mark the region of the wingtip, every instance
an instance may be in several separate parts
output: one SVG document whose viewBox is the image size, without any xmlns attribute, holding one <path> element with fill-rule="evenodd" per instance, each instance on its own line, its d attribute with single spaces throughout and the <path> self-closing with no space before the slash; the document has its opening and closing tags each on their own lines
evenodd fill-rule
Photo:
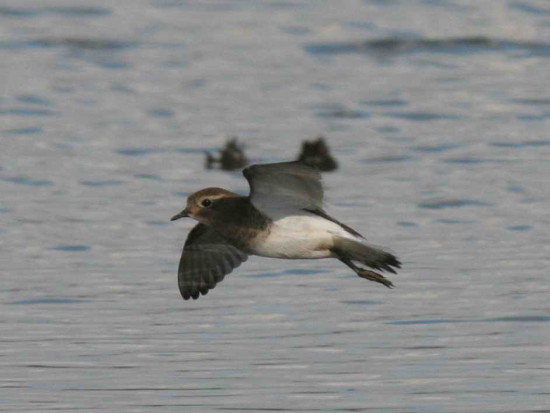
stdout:
<svg viewBox="0 0 550 413">
<path fill-rule="evenodd" d="M 187 301 L 191 299 L 193 300 L 197 300 L 200 296 L 200 292 L 199 291 L 195 291 L 189 292 L 185 291 L 185 292 L 180 290 L 181 296 L 183 299 L 183 300 Z M 203 293 L 203 295 L 207 295 L 205 294 Z"/>
</svg>

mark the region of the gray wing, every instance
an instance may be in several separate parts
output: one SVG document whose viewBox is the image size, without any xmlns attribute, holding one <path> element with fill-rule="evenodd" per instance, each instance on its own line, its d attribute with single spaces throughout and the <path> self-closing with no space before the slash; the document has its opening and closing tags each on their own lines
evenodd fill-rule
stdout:
<svg viewBox="0 0 550 413">
<path fill-rule="evenodd" d="M 219 283 L 228 274 L 248 258 L 247 254 L 228 243 L 216 232 L 205 225 L 199 223 L 190 232 L 184 246 L 178 269 L 178 283 L 180 292 L 184 300 L 197 299 L 201 294 L 205 295 Z"/>
<path fill-rule="evenodd" d="M 302 209 L 322 209 L 323 197 L 323 190 L 319 171 L 300 162 L 299 161 L 257 165 L 253 165 L 243 170 L 243 174 L 250 184 L 250 200 L 256 208 L 267 213 L 272 216 L 279 213 L 283 214 Z"/>
</svg>

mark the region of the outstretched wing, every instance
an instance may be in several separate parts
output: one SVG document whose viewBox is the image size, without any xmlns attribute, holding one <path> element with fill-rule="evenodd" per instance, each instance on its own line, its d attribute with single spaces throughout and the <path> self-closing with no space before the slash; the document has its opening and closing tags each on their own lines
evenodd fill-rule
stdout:
<svg viewBox="0 0 550 413">
<path fill-rule="evenodd" d="M 178 274 L 178 283 L 180 292 L 184 300 L 197 299 L 201 294 L 205 295 L 219 283 L 228 274 L 248 258 L 247 254 L 228 243 L 216 232 L 205 225 L 199 223 L 190 232 L 185 243 L 179 265 Z"/>
<path fill-rule="evenodd" d="M 256 208 L 272 217 L 302 209 L 322 209 L 323 197 L 323 190 L 319 171 L 300 162 L 289 162 L 253 165 L 243 170 L 243 174 L 250 184 L 250 200 Z"/>
</svg>

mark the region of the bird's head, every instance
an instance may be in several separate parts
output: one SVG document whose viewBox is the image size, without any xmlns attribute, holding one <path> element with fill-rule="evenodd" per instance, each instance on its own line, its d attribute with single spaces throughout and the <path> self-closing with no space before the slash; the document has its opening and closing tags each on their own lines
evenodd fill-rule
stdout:
<svg viewBox="0 0 550 413">
<path fill-rule="evenodd" d="M 186 206 L 182 211 L 171 218 L 172 221 L 185 217 L 189 217 L 207 225 L 213 222 L 219 215 L 221 211 L 220 206 L 220 200 L 237 197 L 240 196 L 224 189 L 212 187 L 200 190 L 194 193 L 188 197 Z"/>
</svg>

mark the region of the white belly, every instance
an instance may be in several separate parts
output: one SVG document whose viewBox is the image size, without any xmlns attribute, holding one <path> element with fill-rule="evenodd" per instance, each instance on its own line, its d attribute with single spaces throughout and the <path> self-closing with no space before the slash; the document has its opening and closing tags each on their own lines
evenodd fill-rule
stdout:
<svg viewBox="0 0 550 413">
<path fill-rule="evenodd" d="M 296 259 L 303 258 L 307 259 L 324 258 L 333 257 L 331 250 L 334 244 L 333 236 L 348 237 L 352 236 L 344 230 L 338 225 L 321 217 L 309 215 L 300 215 L 288 216 L 280 219 L 273 222 L 269 235 L 257 244 L 253 249 L 253 254 L 267 257 Z"/>
</svg>

